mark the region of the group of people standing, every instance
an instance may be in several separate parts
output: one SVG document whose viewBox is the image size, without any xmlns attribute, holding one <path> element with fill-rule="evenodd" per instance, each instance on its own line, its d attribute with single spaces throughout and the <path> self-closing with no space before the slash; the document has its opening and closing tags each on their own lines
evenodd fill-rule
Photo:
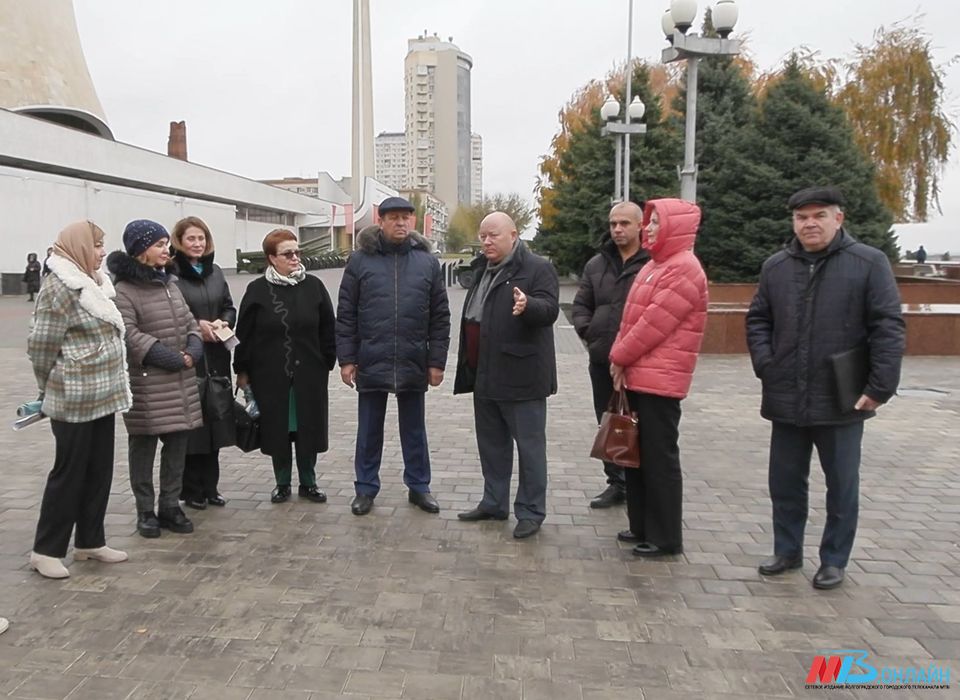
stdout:
<svg viewBox="0 0 960 700">
<path fill-rule="evenodd" d="M 337 311 L 321 280 L 304 272 L 296 234 L 280 228 L 265 237 L 266 272 L 248 286 L 237 313 L 221 270 L 213 263 L 213 240 L 207 225 L 193 216 L 176 223 L 172 234 L 175 268 L 169 267 L 171 235 L 157 222 L 134 220 L 123 231 L 124 250 L 111 253 L 107 263 L 117 286 L 99 268 L 105 255 L 103 231 L 90 221 L 73 224 L 59 234 L 40 295 L 28 349 L 56 442 L 56 458 L 45 489 L 31 565 L 46 577 L 69 576 L 61 561 L 75 526 L 75 559 L 123 562 L 127 554 L 106 546 L 103 521 L 112 476 L 114 415 L 123 411 L 129 439 L 130 479 L 138 510 L 137 530 L 145 537 L 194 531 L 178 502 L 197 509 L 226 504 L 218 489 L 220 448 L 232 443 L 232 416 L 218 403 L 225 394 L 232 408 L 230 354 L 221 340 L 234 325 L 239 343 L 232 359 L 238 388 L 250 389 L 260 409 L 261 451 L 272 458 L 275 480 L 272 503 L 289 500 L 295 459 L 300 497 L 322 504 L 327 497 L 317 486 L 316 456 L 329 448 L 328 374 L 339 364 L 341 381 L 358 391 L 354 515 L 369 514 L 379 493 L 385 416 L 389 394 L 396 396 L 408 502 L 430 514 L 441 509 L 432 492 L 424 394 L 443 382 L 452 325 L 443 274 L 427 240 L 409 228 L 413 205 L 395 196 L 380 205 L 381 223 L 361 231 L 340 283 Z M 774 557 L 760 565 L 760 573 L 771 576 L 801 566 L 809 461 L 815 445 L 828 480 L 827 519 L 815 587 L 828 588 L 841 584 L 856 528 L 859 461 L 863 421 L 896 392 L 905 329 L 891 269 L 882 253 L 859 243 L 842 228 L 841 197 L 833 188 L 810 188 L 790 198 L 795 239 L 765 264 L 746 325 L 755 371 L 763 383 L 763 416 L 773 421 L 769 473 L 774 515 Z M 680 402 L 689 393 L 707 319 L 707 279 L 693 251 L 701 217 L 698 206 L 675 198 L 619 203 L 609 211 L 610 236 L 584 270 L 573 306 L 573 324 L 586 345 L 597 419 L 615 391 L 624 391 L 638 422 L 641 468 L 604 464 L 608 487 L 589 504 L 596 509 L 627 503 L 628 528 L 616 535 L 642 557 L 671 556 L 682 552 L 682 476 L 679 447 Z M 536 534 L 545 518 L 547 482 L 547 398 L 558 390 L 553 327 L 559 313 L 559 282 L 552 264 L 525 247 L 510 216 L 494 211 L 479 224 L 480 252 L 462 312 L 454 394 L 472 393 L 476 439 L 485 488 L 477 506 L 457 516 L 467 522 L 508 519 L 514 449 L 518 456 L 519 485 L 512 504 L 518 540 Z M 838 406 L 831 358 L 853 348 L 865 352 L 862 395 L 855 406 Z M 158 442 L 162 442 L 159 498 L 153 492 L 153 463 Z"/>
<path fill-rule="evenodd" d="M 759 574 L 772 577 L 802 567 L 811 455 L 816 446 L 827 485 L 826 520 L 819 553 L 820 565 L 812 581 L 814 588 L 831 589 L 843 583 L 856 532 L 863 423 L 897 392 L 906 334 L 897 287 L 889 262 L 882 252 L 858 242 L 844 227 L 843 195 L 834 187 L 810 187 L 797 192 L 787 201 L 795 234 L 786 246 L 763 264 L 757 290 L 746 317 L 746 335 L 754 369 L 762 384 L 761 415 L 772 422 L 768 473 L 773 512 L 774 554 L 758 566 Z M 608 486 L 589 505 L 606 509 L 626 501 L 629 528 L 617 534 L 618 540 L 634 544 L 633 553 L 648 558 L 682 553 L 682 477 L 678 449 L 680 402 L 688 393 L 705 326 L 708 293 L 705 275 L 692 250 L 701 215 L 696 205 L 676 200 L 653 200 L 643 207 L 627 202 L 614 205 L 609 214 L 610 238 L 586 265 L 573 306 L 573 323 L 589 351 L 589 371 L 598 421 L 613 392 L 624 388 L 637 419 L 641 452 L 640 469 L 604 463 Z M 844 404 L 845 385 L 854 386 L 854 399 Z"/>
</svg>

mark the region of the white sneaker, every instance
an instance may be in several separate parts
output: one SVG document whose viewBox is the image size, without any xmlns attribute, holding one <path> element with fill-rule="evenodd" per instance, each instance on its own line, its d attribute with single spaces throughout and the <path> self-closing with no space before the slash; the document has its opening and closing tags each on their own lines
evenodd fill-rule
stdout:
<svg viewBox="0 0 960 700">
<path fill-rule="evenodd" d="M 80 561 L 85 560 L 95 560 L 107 563 L 117 563 L 127 561 L 128 557 L 127 553 L 122 551 L 113 549 L 107 546 L 90 549 L 84 549 L 74 548 L 74 560 Z"/>
<path fill-rule="evenodd" d="M 30 567 L 35 570 L 43 576 L 48 578 L 59 579 L 70 577 L 70 573 L 59 558 L 38 554 L 35 552 L 31 552 L 29 560 Z"/>
<path fill-rule="evenodd" d="M 7 630 L 9 626 L 9 621 L 5 618 L 0 617 L 0 634 L 1 634 Z"/>
</svg>

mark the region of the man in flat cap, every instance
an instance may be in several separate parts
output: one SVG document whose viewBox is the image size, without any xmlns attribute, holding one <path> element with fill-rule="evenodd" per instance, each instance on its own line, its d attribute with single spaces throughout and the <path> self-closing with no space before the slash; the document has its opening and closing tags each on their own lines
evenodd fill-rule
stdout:
<svg viewBox="0 0 960 700">
<path fill-rule="evenodd" d="M 843 228 L 842 194 L 834 187 L 812 187 L 798 191 L 788 199 L 795 237 L 784 249 L 764 261 L 757 291 L 746 318 L 747 338 L 754 370 L 762 385 L 761 415 L 772 422 L 769 464 L 769 487 L 773 508 L 774 554 L 759 565 L 760 574 L 771 576 L 801 567 L 808 502 L 808 480 L 812 451 L 815 446 L 825 478 L 827 515 L 819 551 L 820 566 L 813 579 L 814 588 L 829 589 L 841 585 L 854 541 L 858 517 L 859 471 L 864 421 L 896 393 L 906 338 L 899 294 L 888 258 L 880 251 L 859 242 Z"/>
<path fill-rule="evenodd" d="M 425 424 L 425 394 L 428 386 L 439 386 L 443 379 L 450 337 L 450 315 L 442 271 L 427 239 L 408 228 L 414 207 L 402 197 L 386 198 L 379 207 L 381 225 L 367 227 L 357 235 L 356 248 L 346 266 L 340 287 L 336 326 L 336 346 L 342 381 L 358 390 L 358 428 L 355 456 L 355 497 L 350 508 L 356 516 L 368 514 L 379 491 L 385 415 L 388 393 L 397 396 L 400 438 L 404 463 L 403 481 L 408 488 L 408 501 L 428 513 L 439 513 L 439 505 L 430 492 L 431 471 Z"/>
</svg>

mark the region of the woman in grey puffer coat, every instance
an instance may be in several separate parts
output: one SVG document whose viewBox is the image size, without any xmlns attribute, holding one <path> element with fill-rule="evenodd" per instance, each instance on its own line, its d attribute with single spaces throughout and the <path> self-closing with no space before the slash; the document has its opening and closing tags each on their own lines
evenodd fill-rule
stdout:
<svg viewBox="0 0 960 700">
<path fill-rule="evenodd" d="M 115 275 L 116 304 L 124 320 L 133 406 L 124 418 L 128 434 L 130 479 L 138 510 L 137 530 L 144 537 L 159 537 L 161 527 L 180 533 L 193 533 L 193 525 L 180 508 L 179 501 L 189 431 L 203 424 L 194 364 L 202 357 L 203 347 L 198 325 L 175 282 L 176 278 L 164 269 L 170 261 L 168 232 L 159 223 L 136 219 L 126 226 L 123 237 L 126 252 L 116 251 L 107 258 L 108 270 Z M 158 439 L 162 442 L 158 509 L 154 511 L 153 465 Z"/>
</svg>

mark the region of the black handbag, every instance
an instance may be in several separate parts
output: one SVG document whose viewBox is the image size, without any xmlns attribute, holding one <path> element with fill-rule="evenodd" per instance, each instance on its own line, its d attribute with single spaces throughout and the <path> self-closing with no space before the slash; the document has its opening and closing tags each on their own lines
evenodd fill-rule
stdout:
<svg viewBox="0 0 960 700">
<path fill-rule="evenodd" d="M 606 411 L 602 414 L 601 421 L 590 455 L 594 458 L 612 463 L 622 467 L 635 468 L 640 467 L 640 452 L 639 429 L 636 413 L 630 411 L 625 390 L 613 391 Z"/>
<path fill-rule="evenodd" d="M 260 427 L 259 419 L 251 418 L 244 405 L 238 401 L 234 400 L 233 405 L 233 412 L 236 430 L 236 446 L 244 452 L 251 452 L 260 448 L 261 444 Z"/>
<path fill-rule="evenodd" d="M 219 421 L 231 417 L 232 405 L 234 400 L 231 384 L 229 377 L 208 375 L 203 377 L 198 377 L 198 385 L 202 410 L 205 423 Z"/>
</svg>

